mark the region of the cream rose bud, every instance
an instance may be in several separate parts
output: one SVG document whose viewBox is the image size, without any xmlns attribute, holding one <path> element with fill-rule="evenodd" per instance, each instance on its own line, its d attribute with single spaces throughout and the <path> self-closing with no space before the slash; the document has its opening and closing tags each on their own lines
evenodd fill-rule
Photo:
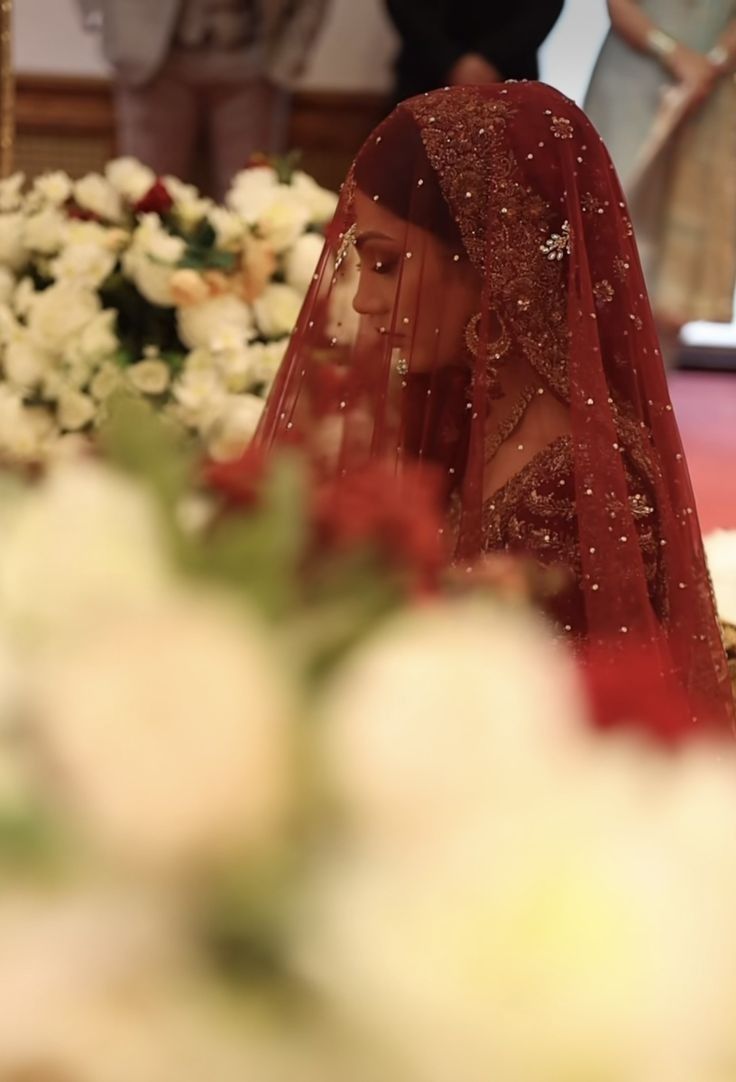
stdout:
<svg viewBox="0 0 736 1082">
<path fill-rule="evenodd" d="M 184 268 L 174 271 L 170 281 L 171 294 L 176 305 L 181 306 L 200 303 L 208 298 L 210 294 L 209 285 L 200 273 L 190 268 Z"/>
<path fill-rule="evenodd" d="M 292 248 L 286 254 L 284 260 L 286 280 L 288 284 L 301 293 L 305 294 L 312 282 L 315 271 L 324 247 L 324 238 L 321 234 L 307 233 L 298 239 Z"/>
<path fill-rule="evenodd" d="M 159 602 L 114 613 L 69 649 L 55 648 L 38 679 L 37 714 L 40 737 L 50 762 L 55 763 L 69 813 L 102 850 L 135 864 L 168 870 L 187 869 L 238 851 L 262 850 L 279 843 L 289 807 L 293 725 L 283 666 L 277 662 L 267 629 L 255 617 L 225 602 L 182 590 Z"/>
<path fill-rule="evenodd" d="M 227 334 L 229 341 L 234 340 L 244 344 L 254 336 L 253 320 L 249 306 L 233 294 L 223 294 L 177 310 L 177 326 L 180 339 L 189 349 L 212 348 Z"/>
<path fill-rule="evenodd" d="M 318 185 L 312 177 L 301 171 L 297 171 L 292 178 L 292 187 L 299 198 L 303 200 L 309 211 L 311 223 L 321 225 L 330 221 L 334 215 L 338 201 L 337 194 Z"/>
<path fill-rule="evenodd" d="M 301 309 L 302 299 L 299 293 L 287 284 L 275 283 L 268 286 L 263 293 L 253 304 L 258 329 L 266 338 L 279 338 L 292 333 Z"/>
<path fill-rule="evenodd" d="M 171 379 L 170 369 L 164 361 L 153 359 L 146 359 L 130 366 L 127 371 L 128 379 L 135 389 L 145 394 L 154 395 L 162 394 L 169 386 Z"/>
<path fill-rule="evenodd" d="M 11 212 L 13 213 L 0 213 L 0 264 L 15 272 L 19 271 L 28 263 L 29 253 L 24 243 L 25 225 L 26 220 L 21 213 Z"/>
<path fill-rule="evenodd" d="M 59 251 L 65 241 L 66 219 L 56 206 L 46 206 L 26 219 L 23 235 L 24 244 L 29 250 L 46 255 L 51 255 Z"/>
<path fill-rule="evenodd" d="M 41 347 L 60 351 L 74 338 L 78 337 L 100 312 L 100 301 L 96 294 L 89 290 L 81 289 L 68 282 L 59 282 L 34 295 L 27 318 L 29 331 Z"/>
<path fill-rule="evenodd" d="M 211 457 L 218 461 L 227 461 L 238 457 L 247 447 L 254 435 L 265 405 L 263 398 L 250 394 L 229 396 L 218 419 L 207 434 L 207 450 Z"/>
<path fill-rule="evenodd" d="M 274 200 L 268 205 L 258 217 L 255 226 L 258 236 L 267 242 L 274 252 L 278 254 L 290 248 L 305 231 L 310 221 L 310 213 L 303 203 L 288 185 L 280 185 L 276 192 Z"/>
<path fill-rule="evenodd" d="M 123 205 L 120 195 L 105 178 L 97 174 L 91 173 L 75 182 L 73 191 L 74 199 L 80 207 L 91 212 L 106 221 L 115 222 L 121 221 L 123 217 Z"/>
<path fill-rule="evenodd" d="M 58 170 L 45 173 L 34 179 L 32 191 L 41 201 L 54 207 L 61 207 L 72 196 L 73 185 L 70 177 L 62 171 Z"/>
<path fill-rule="evenodd" d="M 275 198 L 276 190 L 280 187 L 276 171 L 271 166 L 260 166 L 243 170 L 235 176 L 226 198 L 226 205 L 252 225 Z"/>
<path fill-rule="evenodd" d="M 131 203 L 136 203 L 148 192 L 155 182 L 157 176 L 149 167 L 132 157 L 127 156 L 114 159 L 105 166 L 105 177 L 118 194 Z"/>
<path fill-rule="evenodd" d="M 68 281 L 81 287 L 97 290 L 114 270 L 117 262 L 116 254 L 107 249 L 91 244 L 73 244 L 66 247 L 57 258 L 51 261 L 50 270 L 55 279 Z"/>
</svg>

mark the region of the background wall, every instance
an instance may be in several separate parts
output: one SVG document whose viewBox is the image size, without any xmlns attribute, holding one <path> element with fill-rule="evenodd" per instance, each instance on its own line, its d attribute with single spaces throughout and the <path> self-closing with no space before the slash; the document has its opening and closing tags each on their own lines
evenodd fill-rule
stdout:
<svg viewBox="0 0 736 1082">
<path fill-rule="evenodd" d="M 332 0 L 332 7 L 304 80 L 304 86 L 310 89 L 384 91 L 390 84 L 391 59 L 395 48 L 395 37 L 384 12 L 383 0 Z M 75 0 L 15 0 L 16 67 L 20 72 L 77 75 L 105 75 L 106 71 L 94 37 L 83 32 Z M 605 0 L 567 0 L 564 14 L 543 52 L 543 77 L 579 101 L 584 90 L 593 60 L 606 26 Z"/>
</svg>

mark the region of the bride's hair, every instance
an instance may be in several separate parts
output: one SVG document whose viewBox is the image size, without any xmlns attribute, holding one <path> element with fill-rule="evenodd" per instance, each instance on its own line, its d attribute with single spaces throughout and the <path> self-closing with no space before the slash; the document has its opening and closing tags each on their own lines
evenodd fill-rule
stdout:
<svg viewBox="0 0 736 1082">
<path fill-rule="evenodd" d="M 380 205 L 401 219 L 419 226 L 446 244 L 462 248 L 460 233 L 442 191 L 438 177 L 428 159 L 419 128 L 413 115 L 408 109 L 399 108 L 381 125 L 362 148 L 354 162 L 353 175 L 357 188 Z M 392 161 L 392 168 L 386 169 L 386 161 Z"/>
</svg>

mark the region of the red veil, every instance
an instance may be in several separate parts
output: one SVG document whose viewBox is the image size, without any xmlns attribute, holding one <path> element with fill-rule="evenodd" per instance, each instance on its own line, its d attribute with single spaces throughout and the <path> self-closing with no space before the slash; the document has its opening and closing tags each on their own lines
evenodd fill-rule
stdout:
<svg viewBox="0 0 736 1082">
<path fill-rule="evenodd" d="M 319 266 L 258 433 L 262 445 L 300 435 L 326 469 L 345 473 L 376 457 L 399 464 L 409 458 L 434 463 L 445 481 L 447 551 L 455 562 L 468 563 L 492 549 L 519 552 L 568 569 L 569 583 L 552 614 L 570 640 L 608 646 L 615 653 L 634 641 L 655 649 L 661 673 L 688 694 L 693 715 L 732 721 L 733 705 L 692 492 L 624 198 L 609 156 L 589 120 L 572 102 L 542 83 L 509 83 L 485 88 L 449 88 L 403 102 L 370 136 L 351 168 Z"/>
</svg>

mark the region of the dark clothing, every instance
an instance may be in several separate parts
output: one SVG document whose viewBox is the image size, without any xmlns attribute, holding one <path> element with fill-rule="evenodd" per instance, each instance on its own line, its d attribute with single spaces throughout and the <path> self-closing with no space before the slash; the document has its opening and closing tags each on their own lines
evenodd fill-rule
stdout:
<svg viewBox="0 0 736 1082">
<path fill-rule="evenodd" d="M 468 53 L 479 53 L 498 69 L 504 79 L 534 79 L 538 77 L 537 50 L 548 35 L 562 11 L 564 0 L 432 0 L 386 0 L 388 11 L 402 39 L 402 47 L 396 63 L 397 101 L 444 85 L 451 69 L 459 58 Z"/>
</svg>

